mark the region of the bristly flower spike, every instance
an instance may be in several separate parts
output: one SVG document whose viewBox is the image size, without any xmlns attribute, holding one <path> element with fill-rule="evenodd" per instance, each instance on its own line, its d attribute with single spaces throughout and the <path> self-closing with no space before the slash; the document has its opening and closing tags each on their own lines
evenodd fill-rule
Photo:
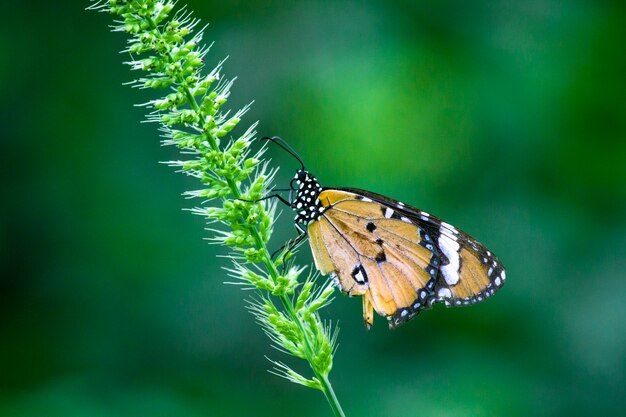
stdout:
<svg viewBox="0 0 626 417">
<path fill-rule="evenodd" d="M 312 375 L 308 377 L 301 375 L 282 362 L 272 361 L 274 367 L 271 372 L 304 386 L 322 391 L 336 416 L 345 416 L 328 379 L 336 346 L 337 329 L 321 321 L 318 311 L 330 303 L 334 291 L 330 282 L 317 287 L 318 275 L 310 275 L 303 281 L 299 280 L 305 268 L 294 265 L 289 253 L 272 260 L 267 245 L 273 231 L 276 215 L 276 201 L 259 200 L 268 193 L 277 168 L 271 168 L 263 158 L 266 147 L 262 146 L 255 153 L 250 149 L 256 135 L 256 122 L 237 138 L 232 134 L 249 108 L 245 107 L 233 113 L 225 108 L 235 79 L 227 79 L 222 75 L 223 59 L 212 69 L 205 71 L 206 58 L 211 46 L 204 46 L 202 41 L 204 28 L 197 30 L 200 21 L 183 6 L 173 13 L 177 2 L 162 0 L 110 0 L 93 2 L 88 9 L 115 15 L 112 31 L 126 33 L 129 37 L 124 53 L 131 55 L 127 65 L 143 74 L 129 84 L 135 88 L 159 90 L 160 96 L 141 105 L 149 110 L 145 121 L 158 123 L 164 146 L 176 146 L 187 159 L 165 162 L 176 170 L 199 180 L 199 188 L 183 193 L 186 198 L 200 199 L 201 203 L 190 211 L 205 218 L 212 233 L 211 242 L 229 247 L 232 264 L 227 270 L 228 275 L 244 288 L 253 289 L 256 295 L 248 298 L 248 307 L 277 350 L 308 361 Z"/>
</svg>

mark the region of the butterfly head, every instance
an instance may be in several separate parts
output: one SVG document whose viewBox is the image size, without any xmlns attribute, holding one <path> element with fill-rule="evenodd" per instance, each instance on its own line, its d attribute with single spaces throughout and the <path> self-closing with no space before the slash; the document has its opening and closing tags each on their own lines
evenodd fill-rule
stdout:
<svg viewBox="0 0 626 417">
<path fill-rule="evenodd" d="M 291 195 L 295 192 L 295 199 L 290 198 L 290 207 L 297 213 L 294 219 L 296 223 L 303 223 L 308 224 L 318 219 L 325 209 L 322 205 L 319 199 L 319 195 L 322 189 L 316 178 L 304 169 L 299 169 L 290 183 L 292 192 Z"/>
<path fill-rule="evenodd" d="M 294 150 L 285 142 L 280 137 L 275 136 L 271 137 L 263 137 L 261 141 L 268 140 L 282 148 L 296 159 L 301 164 L 301 169 L 298 169 L 294 177 L 290 183 L 289 205 L 296 213 L 295 219 L 296 224 L 309 224 L 319 219 L 326 208 L 321 203 L 319 196 L 322 191 L 322 188 L 316 178 L 307 171 L 302 160 Z M 286 202 L 282 197 L 281 201 Z"/>
</svg>

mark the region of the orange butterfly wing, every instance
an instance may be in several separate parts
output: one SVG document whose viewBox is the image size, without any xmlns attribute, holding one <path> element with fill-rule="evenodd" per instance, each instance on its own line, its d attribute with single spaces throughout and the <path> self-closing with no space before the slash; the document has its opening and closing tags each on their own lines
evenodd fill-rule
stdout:
<svg viewBox="0 0 626 417">
<path fill-rule="evenodd" d="M 360 190 L 358 189 L 324 189 L 318 197 L 325 210 L 320 218 L 308 225 L 308 235 L 316 267 L 324 274 L 333 274 L 341 290 L 349 295 L 363 295 L 364 320 L 369 327 L 373 322 L 373 310 L 388 318 L 391 327 L 395 327 L 405 322 L 435 302 L 440 301 L 449 306 L 471 304 L 488 297 L 504 284 L 505 272 L 499 260 L 479 243 L 464 233 L 431 215 L 386 197 Z"/>
<path fill-rule="evenodd" d="M 326 209 L 318 221 L 312 222 L 307 229 L 316 266 L 323 274 L 334 273 L 340 288 L 349 295 L 362 295 L 364 299 L 364 320 L 371 326 L 373 319 L 372 309 L 383 316 L 407 320 L 427 304 L 429 294 L 432 298 L 439 258 L 419 228 L 413 222 L 386 218 L 380 204 L 360 199 L 357 194 L 334 190 L 325 190 L 319 197 Z"/>
</svg>

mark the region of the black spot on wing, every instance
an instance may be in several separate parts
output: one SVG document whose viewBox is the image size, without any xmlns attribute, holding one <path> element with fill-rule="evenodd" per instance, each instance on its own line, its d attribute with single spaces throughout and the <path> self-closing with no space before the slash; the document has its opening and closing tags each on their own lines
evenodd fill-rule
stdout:
<svg viewBox="0 0 626 417">
<path fill-rule="evenodd" d="M 384 251 L 381 251 L 380 253 L 376 255 L 375 259 L 377 263 L 385 262 L 386 260 L 386 255 Z"/>
<path fill-rule="evenodd" d="M 356 265 L 351 274 L 352 278 L 359 284 L 363 284 L 369 281 L 368 280 L 367 274 L 363 266 L 360 263 Z"/>
<path fill-rule="evenodd" d="M 369 232 L 373 232 L 377 228 L 375 224 L 371 222 L 368 222 L 366 226 L 366 228 Z"/>
</svg>

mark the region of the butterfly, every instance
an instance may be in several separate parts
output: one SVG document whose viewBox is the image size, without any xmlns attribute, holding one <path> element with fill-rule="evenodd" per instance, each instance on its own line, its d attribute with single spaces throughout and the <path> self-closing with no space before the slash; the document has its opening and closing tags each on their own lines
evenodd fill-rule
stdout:
<svg viewBox="0 0 626 417">
<path fill-rule="evenodd" d="M 294 221 L 299 234 L 295 245 L 308 237 L 316 268 L 324 275 L 330 274 L 341 291 L 350 296 L 362 296 L 364 321 L 368 329 L 373 323 L 374 311 L 387 319 L 391 329 L 401 325 L 436 303 L 444 303 L 447 307 L 472 305 L 490 297 L 503 286 L 506 278 L 505 268 L 496 256 L 483 245 L 459 229 L 424 211 L 382 195 L 354 188 L 334 187 L 322 187 L 314 176 L 306 170 L 300 157 L 279 137 L 265 137 L 293 155 L 301 164 L 290 184 L 288 201 L 279 194 L 272 195 L 291 207 L 296 213 Z"/>
</svg>

